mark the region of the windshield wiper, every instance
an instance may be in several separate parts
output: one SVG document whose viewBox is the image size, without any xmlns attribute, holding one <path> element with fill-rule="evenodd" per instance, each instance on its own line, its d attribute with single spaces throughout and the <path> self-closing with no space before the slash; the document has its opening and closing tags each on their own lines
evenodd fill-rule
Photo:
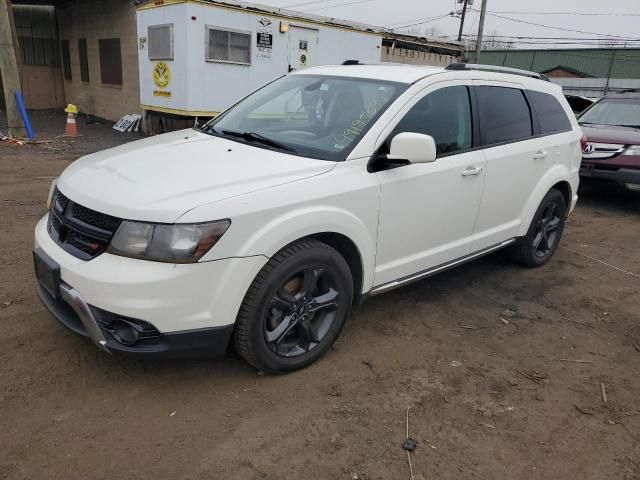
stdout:
<svg viewBox="0 0 640 480">
<path fill-rule="evenodd" d="M 276 141 L 255 132 L 240 132 L 229 130 L 221 130 L 220 133 L 224 135 L 231 136 L 244 139 L 251 142 L 255 142 L 264 144 L 272 147 L 291 152 L 295 152 L 295 149 Z"/>
</svg>

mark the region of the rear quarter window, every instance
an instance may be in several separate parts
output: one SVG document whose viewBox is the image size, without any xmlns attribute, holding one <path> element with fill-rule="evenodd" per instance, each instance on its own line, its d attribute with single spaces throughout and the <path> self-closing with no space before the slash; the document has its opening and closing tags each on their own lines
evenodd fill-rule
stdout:
<svg viewBox="0 0 640 480">
<path fill-rule="evenodd" d="M 485 145 L 528 139 L 533 135 L 531 113 L 523 91 L 517 88 L 486 86 L 481 86 L 477 88 L 481 126 Z"/>
<path fill-rule="evenodd" d="M 557 133 L 569 131 L 572 129 L 571 123 L 559 101 L 552 95 L 536 91 L 528 91 L 529 97 L 539 120 L 542 133 L 547 134 Z"/>
</svg>

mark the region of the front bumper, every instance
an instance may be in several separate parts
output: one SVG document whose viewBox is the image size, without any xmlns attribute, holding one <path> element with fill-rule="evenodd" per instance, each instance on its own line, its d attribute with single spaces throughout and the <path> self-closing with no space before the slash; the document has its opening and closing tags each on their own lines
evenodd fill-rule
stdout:
<svg viewBox="0 0 640 480">
<path fill-rule="evenodd" d="M 39 287 L 39 295 L 48 310 L 62 323 L 76 333 L 89 337 L 103 350 L 134 355 L 181 356 L 206 353 L 214 356 L 226 349 L 240 305 L 249 286 L 268 258 L 261 256 L 225 259 L 214 261 L 180 265 L 132 259 L 104 253 L 89 261 L 80 260 L 59 247 L 48 235 L 45 216 L 35 227 L 35 247 L 41 249 L 60 269 L 60 295 L 57 299 L 47 291 Z M 114 317 L 148 326 L 154 336 L 131 346 L 119 343 L 107 326 Z"/>
<path fill-rule="evenodd" d="M 582 178 L 607 181 L 617 183 L 621 185 L 632 184 L 640 184 L 640 169 L 635 169 L 621 168 L 617 169 L 607 168 L 599 168 L 599 166 L 591 163 L 586 164 L 583 162 L 580 168 L 580 174 Z"/>
<path fill-rule="evenodd" d="M 220 357 L 226 353 L 233 330 L 233 325 L 162 334 L 141 340 L 132 345 L 122 344 L 104 325 L 110 320 L 106 317 L 117 316 L 88 305 L 75 289 L 65 284 L 61 284 L 60 289 L 61 297 L 56 299 L 42 287 L 38 285 L 37 292 L 46 309 L 64 326 L 75 333 L 84 337 L 88 337 L 97 347 L 106 352 L 138 358 L 155 358 Z"/>
</svg>

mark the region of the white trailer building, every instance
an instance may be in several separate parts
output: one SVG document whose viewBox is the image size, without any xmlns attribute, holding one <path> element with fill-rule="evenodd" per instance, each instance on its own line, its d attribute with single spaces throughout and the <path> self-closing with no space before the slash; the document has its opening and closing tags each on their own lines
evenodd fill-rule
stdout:
<svg viewBox="0 0 640 480">
<path fill-rule="evenodd" d="M 137 12 L 139 59 L 140 93 L 142 108 L 146 111 L 186 117 L 209 117 L 215 115 L 260 86 L 294 69 L 327 64 L 338 64 L 348 59 L 376 62 L 380 61 L 383 31 L 376 27 L 289 11 L 233 1 L 183 0 L 157 0 L 140 6 Z"/>
</svg>

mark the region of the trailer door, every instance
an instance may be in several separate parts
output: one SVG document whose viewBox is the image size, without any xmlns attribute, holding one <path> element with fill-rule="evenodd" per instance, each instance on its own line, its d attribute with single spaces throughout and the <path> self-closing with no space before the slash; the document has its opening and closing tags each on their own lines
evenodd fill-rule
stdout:
<svg viewBox="0 0 640 480">
<path fill-rule="evenodd" d="M 291 25 L 289 29 L 289 71 L 303 69 L 317 64 L 318 30 Z"/>
</svg>

